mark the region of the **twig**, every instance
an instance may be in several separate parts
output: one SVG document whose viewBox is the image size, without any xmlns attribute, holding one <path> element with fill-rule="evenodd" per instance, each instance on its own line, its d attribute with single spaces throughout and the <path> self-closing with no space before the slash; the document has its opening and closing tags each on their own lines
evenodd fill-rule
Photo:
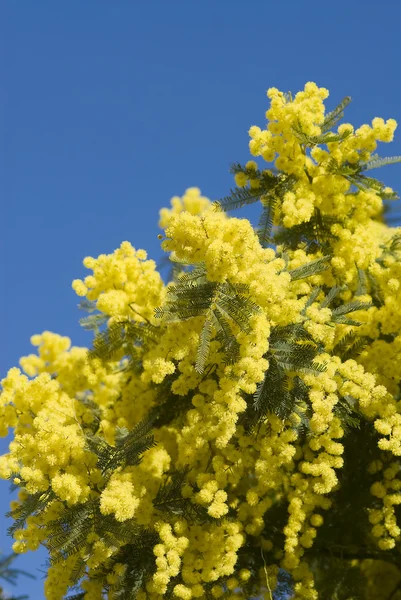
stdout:
<svg viewBox="0 0 401 600">
<path fill-rule="evenodd" d="M 144 316 L 137 310 L 132 307 L 132 304 L 134 303 L 130 303 L 129 305 L 128 303 L 129 308 L 135 313 L 137 314 L 143 319 L 150 325 L 152 325 L 152 324 L 149 319 Z"/>
<path fill-rule="evenodd" d="M 261 555 L 263 560 L 264 566 L 264 571 L 266 579 L 267 588 L 269 593 L 270 599 L 271 600 L 273 600 L 272 592 L 270 587 L 268 575 L 267 571 L 267 567 L 266 562 L 264 557 L 263 548 L 261 544 Z"/>
</svg>

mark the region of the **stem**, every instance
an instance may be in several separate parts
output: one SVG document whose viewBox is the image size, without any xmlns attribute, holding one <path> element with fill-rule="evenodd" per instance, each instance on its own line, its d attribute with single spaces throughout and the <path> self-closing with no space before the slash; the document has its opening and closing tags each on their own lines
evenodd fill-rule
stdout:
<svg viewBox="0 0 401 600">
<path fill-rule="evenodd" d="M 266 562 L 264 557 L 263 548 L 261 544 L 261 555 L 263 560 L 264 566 L 264 571 L 266 579 L 267 588 L 269 593 L 270 599 L 271 600 L 273 600 L 272 592 L 270 587 L 268 575 L 267 571 L 267 567 Z"/>
<path fill-rule="evenodd" d="M 132 303 L 128 304 L 129 308 L 135 313 L 137 314 L 143 319 L 150 325 L 152 325 L 152 323 L 138 311 L 132 307 Z"/>
</svg>

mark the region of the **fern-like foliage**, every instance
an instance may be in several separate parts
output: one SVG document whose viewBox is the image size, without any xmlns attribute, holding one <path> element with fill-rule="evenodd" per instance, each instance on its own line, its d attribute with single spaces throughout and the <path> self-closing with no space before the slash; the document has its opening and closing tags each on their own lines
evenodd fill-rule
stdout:
<svg viewBox="0 0 401 600">
<path fill-rule="evenodd" d="M 367 309 L 373 306 L 373 304 L 369 302 L 362 302 L 357 300 L 352 302 L 341 305 L 336 308 L 332 310 L 332 314 L 331 321 L 335 323 L 357 326 L 361 324 L 360 322 L 346 317 L 350 313 L 358 311 Z"/>
<path fill-rule="evenodd" d="M 331 307 L 331 324 L 344 324 L 356 326 L 360 325 L 360 322 L 349 318 L 345 315 L 361 310 L 366 310 L 374 305 L 370 302 L 362 302 L 358 300 L 347 303 L 340 303 L 335 307 Z M 346 286 L 333 286 L 320 302 L 320 307 L 323 308 L 330 307 L 333 302 L 337 300 L 340 293 L 346 289 Z M 319 296 L 322 292 L 321 288 L 317 287 L 312 292 L 306 302 L 301 314 L 305 316 L 306 310 Z M 354 351 L 358 350 L 355 346 Z M 317 263 L 319 261 L 313 261 Z"/>
<path fill-rule="evenodd" d="M 177 283 L 168 289 L 169 298 L 163 307 L 155 308 L 155 316 L 169 322 L 202 316 L 206 316 L 200 337 L 195 368 L 200 375 L 204 371 L 210 347 L 211 340 L 214 335 L 223 344 L 224 358 L 228 364 L 237 361 L 239 347 L 229 321 L 236 323 L 241 330 L 249 332 L 250 328 L 249 321 L 252 315 L 260 311 L 259 307 L 245 295 L 249 288 L 244 284 L 232 284 L 228 282 L 219 283 L 207 281 L 205 266 L 201 265 L 189 273 L 182 275 Z"/>
<path fill-rule="evenodd" d="M 6 582 L 11 585 L 17 585 L 17 579 L 21 574 L 32 579 L 36 579 L 36 577 L 30 573 L 20 569 L 11 567 L 11 564 L 17 559 L 18 555 L 13 553 L 0 559 L 0 578 Z M 7 596 L 7 600 L 25 600 L 29 597 L 25 595 L 23 596 L 19 596 L 18 598 L 14 596 L 11 597 Z M 6 600 L 3 596 L 1 588 L 0 589 L 0 600 Z"/>
<path fill-rule="evenodd" d="M 88 298 L 83 298 L 78 305 L 79 310 L 84 310 L 85 312 L 92 313 L 96 311 L 97 309 L 96 305 L 96 301 L 92 301 L 87 299 Z"/>
<path fill-rule="evenodd" d="M 323 300 L 321 301 L 320 306 L 321 308 L 325 308 L 330 306 L 333 302 L 337 298 L 341 291 L 344 291 L 345 287 L 346 286 L 333 286 Z"/>
<path fill-rule="evenodd" d="M 7 513 L 6 516 L 14 519 L 14 523 L 9 527 L 7 533 L 12 537 L 17 529 L 21 529 L 25 527 L 27 518 L 30 516 L 34 516 L 39 514 L 45 510 L 51 501 L 53 501 L 56 497 L 54 493 L 50 488 L 44 492 L 40 491 L 34 494 L 29 495 L 25 500 L 12 510 Z"/>
<path fill-rule="evenodd" d="M 124 346 L 126 338 L 125 335 L 125 322 L 120 322 L 114 324 L 105 331 L 97 335 L 94 340 L 92 349 L 90 351 L 89 356 L 92 358 L 99 358 L 105 361 L 112 359 L 115 354 L 121 350 Z"/>
<path fill-rule="evenodd" d="M 401 156 L 387 157 L 381 157 L 377 154 L 372 156 L 368 161 L 362 164 L 361 168 L 361 172 L 373 169 L 378 168 L 392 164 L 401 163 Z"/>
<path fill-rule="evenodd" d="M 245 187 L 230 189 L 230 194 L 222 199 L 213 203 L 214 210 L 221 211 L 227 211 L 237 209 L 249 204 L 251 204 L 261 199 L 261 197 L 265 197 L 265 201 L 267 204 L 270 198 L 282 198 L 285 193 L 290 190 L 296 181 L 296 176 L 280 173 L 273 169 L 261 171 L 257 169 L 249 169 L 235 162 L 230 168 L 230 172 L 234 174 L 241 173 L 245 174 L 250 179 L 257 182 L 260 185 L 251 188 Z"/>
<path fill-rule="evenodd" d="M 372 161 L 360 161 L 356 163 L 350 163 L 348 162 L 340 163 L 332 157 L 328 162 L 327 169 L 333 173 L 341 176 L 348 180 L 357 190 L 366 191 L 370 190 L 374 192 L 384 200 L 395 200 L 399 198 L 395 192 L 387 190 L 387 186 L 382 182 L 374 178 L 364 175 L 364 172 L 370 168 L 376 168 L 394 162 L 399 162 L 399 157 L 389 158 L 387 163 L 385 159 L 376 158 Z"/>
<path fill-rule="evenodd" d="M 94 501 L 89 501 L 83 504 L 80 504 L 69 507 L 64 511 L 62 517 L 49 523 L 49 533 L 48 538 L 45 544 L 49 552 L 49 560 L 50 564 L 55 564 L 75 554 L 88 547 L 87 537 L 94 530 L 95 515 L 97 508 L 97 503 Z M 72 585 L 76 582 L 71 582 Z"/>
<path fill-rule="evenodd" d="M 297 373 L 317 373 L 324 372 L 326 368 L 325 363 L 319 363 L 314 360 L 322 349 L 300 323 L 283 327 L 276 327 L 272 329 L 269 341 L 269 349 L 265 356 L 269 362 L 269 366 L 253 397 L 248 398 L 248 407 L 241 417 L 239 422 L 249 431 L 265 418 L 266 414 L 273 413 L 283 420 L 288 419 L 296 406 L 303 403 L 307 405 L 309 396 L 307 387 Z M 296 411 L 301 418 L 304 425 L 305 412 Z M 291 377 L 295 374 L 295 378 Z"/>
<path fill-rule="evenodd" d="M 352 130 L 348 129 L 340 134 L 331 132 L 334 126 L 343 118 L 345 109 L 351 101 L 351 97 L 347 96 L 331 112 L 327 114 L 321 127 L 321 135 L 312 136 L 305 133 L 299 123 L 293 126 L 292 130 L 294 134 L 303 145 L 309 148 L 313 148 L 317 145 L 327 144 L 335 142 L 341 142 L 352 134 Z"/>
<path fill-rule="evenodd" d="M 306 302 L 304 307 L 301 312 L 301 315 L 305 316 L 307 308 L 313 304 L 317 299 L 322 292 L 322 288 L 321 287 L 317 287 L 312 290 L 312 291 Z"/>
<path fill-rule="evenodd" d="M 176 395 L 171 391 L 172 384 L 175 380 L 174 374 L 170 374 L 165 377 L 162 383 L 154 386 L 156 393 L 153 406 L 150 410 L 148 415 L 152 422 L 155 428 L 159 428 L 170 423 L 176 419 L 182 417 L 191 407 L 192 394 Z"/>
<path fill-rule="evenodd" d="M 125 552 L 125 548 L 145 547 L 144 537 L 148 540 L 149 536 L 143 528 L 138 525 L 134 519 L 121 522 L 116 521 L 113 516 L 101 514 L 98 501 L 91 500 L 83 504 L 75 505 L 71 507 L 65 507 L 62 517 L 49 523 L 49 534 L 46 546 L 49 551 L 49 557 L 48 566 L 56 564 L 71 556 L 75 556 L 75 563 L 71 571 L 69 579 L 69 588 L 76 588 L 86 573 L 88 560 L 93 552 L 92 545 L 88 540 L 89 534 L 95 533 L 98 538 L 106 543 L 108 547 L 114 549 L 113 559 Z M 103 573 L 105 579 L 104 584 L 107 589 L 106 576 L 108 572 Z M 79 593 L 75 596 L 69 596 L 68 599 L 79 597 Z M 153 533 L 152 540 L 157 539 L 157 535 Z M 102 575 L 101 571 L 98 576 Z"/>
<path fill-rule="evenodd" d="M 358 283 L 357 288 L 355 292 L 355 296 L 357 296 L 364 295 L 368 293 L 368 283 L 366 271 L 360 268 L 357 268 Z"/>
<path fill-rule="evenodd" d="M 126 569 L 119 577 L 116 583 L 112 585 L 105 583 L 105 590 L 109 597 L 113 597 L 116 600 L 136 600 L 138 592 L 152 576 L 156 569 L 155 562 L 155 557 L 153 553 L 153 547 L 160 541 L 158 535 L 153 531 L 142 528 L 131 543 L 125 545 L 113 556 L 112 565 L 119 563 L 126 565 Z M 105 579 L 106 572 L 103 576 Z"/>
<path fill-rule="evenodd" d="M 325 133 L 332 129 L 343 117 L 345 108 L 350 104 L 351 100 L 351 96 L 346 96 L 333 110 L 326 115 L 323 123 L 321 127 L 322 132 Z"/>
<path fill-rule="evenodd" d="M 122 538 L 123 544 L 116 548 L 108 563 L 101 566 L 92 578 L 102 584 L 103 593 L 120 600 L 134 600 L 138 591 L 151 577 L 155 570 L 155 558 L 153 554 L 153 547 L 160 540 L 155 532 L 147 530 L 146 528 L 131 524 L 131 535 Z M 81 575 L 79 579 L 70 576 L 70 589 L 78 588 L 78 592 L 72 595 L 66 596 L 65 600 L 80 600 L 86 597 L 85 592 L 79 591 Z M 116 564 L 125 564 L 125 569 L 114 584 L 109 584 L 108 575 L 112 573 Z M 85 557 L 78 556 L 78 560 L 85 562 L 90 554 L 90 549 Z M 71 583 L 74 579 L 76 583 Z"/>
<path fill-rule="evenodd" d="M 366 336 L 360 336 L 354 331 L 350 331 L 338 342 L 333 349 L 333 353 L 341 358 L 343 362 L 350 359 L 355 359 L 366 347 L 370 341 Z"/>
<path fill-rule="evenodd" d="M 339 218 L 329 215 L 322 215 L 320 209 L 315 209 L 314 213 L 309 222 L 296 225 L 290 228 L 278 227 L 274 234 L 274 240 L 275 244 L 283 244 L 285 248 L 293 250 L 299 247 L 305 247 L 305 251 L 310 254 L 314 253 L 319 250 L 325 255 L 330 253 L 330 247 L 332 242 L 336 240 L 336 236 L 332 234 L 331 229 L 332 225 L 339 222 Z"/>
<path fill-rule="evenodd" d="M 379 308 L 384 305 L 384 301 L 383 294 L 375 278 L 369 271 L 365 271 L 366 275 L 369 286 L 369 293 L 372 298 L 373 305 Z"/>
<path fill-rule="evenodd" d="M 135 356 L 135 347 L 146 347 L 152 344 L 157 343 L 160 337 L 160 329 L 150 323 L 139 323 L 135 321 L 125 320 L 113 324 L 103 332 L 99 333 L 95 337 L 92 349 L 89 354 L 91 358 L 99 358 L 106 361 L 113 359 L 117 353 L 122 353 L 131 357 Z"/>
<path fill-rule="evenodd" d="M 69 581 L 69 586 L 73 588 L 78 585 L 80 581 L 85 575 L 87 571 L 86 557 L 82 556 L 81 553 L 77 553 L 75 559 L 75 563 L 71 570 Z"/>
<path fill-rule="evenodd" d="M 83 504 L 66 507 L 61 517 L 49 523 L 49 535 L 46 543 L 50 556 L 50 564 L 55 564 L 73 555 L 77 555 L 77 560 L 71 575 L 70 585 L 75 585 L 85 572 L 86 567 L 85 562 L 91 554 L 91 545 L 87 540 L 89 533 L 94 533 L 107 543 L 111 547 L 118 549 L 121 544 L 131 542 L 138 533 L 138 526 L 132 519 L 122 522 L 117 522 L 113 516 L 101 514 L 98 501 L 90 500 Z"/>
<path fill-rule="evenodd" d="M 306 278 L 317 274 L 329 268 L 330 255 L 327 255 L 320 258 L 305 264 L 295 269 L 288 271 L 293 281 Z"/>
<path fill-rule="evenodd" d="M 269 351 L 274 357 L 282 369 L 289 371 L 293 371 L 307 373 L 325 372 L 325 366 L 321 363 L 315 363 L 314 360 L 321 351 L 321 347 L 314 341 L 312 336 L 299 324 L 294 324 L 283 327 L 277 327 L 273 328 L 269 342 Z"/>
<path fill-rule="evenodd" d="M 213 208 L 218 211 L 222 210 L 227 211 L 240 208 L 246 205 L 261 201 L 263 209 L 256 232 L 260 242 L 263 247 L 267 247 L 272 241 L 271 233 L 273 226 L 273 222 L 274 214 L 277 202 L 283 198 L 284 194 L 292 188 L 296 181 L 295 176 L 272 171 L 261 171 L 257 169 L 251 169 L 244 167 L 239 164 L 233 164 L 230 170 L 233 174 L 242 173 L 246 175 L 254 184 L 250 187 L 243 187 L 230 190 L 230 195 L 218 201 L 214 202 Z"/>
<path fill-rule="evenodd" d="M 46 545 L 50 554 L 50 564 L 54 564 L 78 553 L 75 565 L 71 575 L 70 585 L 75 585 L 84 574 L 86 569 L 85 556 L 90 556 L 90 544 L 88 544 L 88 535 L 94 532 L 110 546 L 118 548 L 122 541 L 127 543 L 131 541 L 137 527 L 130 519 L 122 523 L 118 522 L 111 516 L 101 515 L 98 501 L 91 500 L 83 504 L 65 507 L 62 517 L 48 524 L 49 533 Z M 123 428 L 117 429 L 115 446 L 111 446 L 100 437 L 88 435 L 86 439 L 88 449 L 95 453 L 97 457 L 97 463 L 106 479 L 120 466 L 134 465 L 139 463 L 144 452 L 155 444 L 150 431 L 152 423 L 148 420 L 140 423 L 130 432 Z M 25 508 L 23 518 L 32 513 L 31 506 Z M 33 503 L 28 497 L 27 502 Z"/>
<path fill-rule="evenodd" d="M 106 477 L 119 467 L 131 466 L 139 464 L 143 453 L 155 445 L 154 438 L 151 432 L 153 425 L 152 419 L 146 419 L 138 423 L 130 432 L 125 428 L 117 428 L 115 446 L 111 446 L 102 438 L 98 436 L 86 436 L 86 443 L 89 450 L 96 454 L 98 467 Z"/>
<path fill-rule="evenodd" d="M 399 233 L 394 235 L 393 235 L 391 239 L 389 249 L 390 253 L 394 253 L 399 252 L 401 251 L 401 234 Z"/>
<path fill-rule="evenodd" d="M 294 134 L 298 139 L 301 143 L 310 148 L 312 148 L 318 145 L 326 144 L 336 142 L 340 142 L 344 140 L 351 135 L 352 131 L 348 130 L 341 134 L 335 134 L 328 131 L 321 133 L 320 135 L 312 136 L 304 133 L 300 125 L 295 125 L 292 129 Z"/>
<path fill-rule="evenodd" d="M 336 416 L 340 418 L 342 425 L 343 429 L 345 433 L 349 433 L 351 429 L 359 429 L 361 425 L 361 416 L 358 409 L 358 403 L 356 399 L 348 395 L 340 398 L 339 399 L 333 411 Z"/>
<path fill-rule="evenodd" d="M 206 509 L 202 506 L 191 502 L 189 498 L 185 498 L 182 494 L 182 488 L 185 483 L 189 468 L 185 467 L 184 469 L 170 473 L 168 477 L 160 487 L 156 496 L 153 501 L 154 507 L 159 511 L 182 516 L 190 522 L 196 522 L 201 524 L 216 521 L 209 516 Z"/>
<path fill-rule="evenodd" d="M 252 204 L 260 200 L 260 199 L 263 194 L 259 188 L 251 188 L 245 187 L 230 189 L 230 194 L 220 200 L 213 203 L 214 210 L 227 212 L 228 211 L 240 208 L 244 206 Z"/>
<path fill-rule="evenodd" d="M 106 315 L 99 313 L 100 314 L 90 315 L 84 317 L 79 320 L 80 325 L 86 330 L 93 331 L 97 334 L 100 332 L 100 328 L 105 324 L 106 324 L 109 317 Z"/>
<path fill-rule="evenodd" d="M 101 419 L 101 409 L 97 403 L 93 401 L 87 392 L 82 393 L 84 394 L 77 394 L 76 398 L 85 408 L 89 410 L 93 420 L 89 423 L 82 423 L 82 427 L 86 430 L 90 430 L 93 435 L 98 430 Z"/>
<path fill-rule="evenodd" d="M 277 200 L 273 197 L 270 201 L 266 203 L 263 198 L 263 210 L 260 216 L 256 232 L 258 236 L 260 243 L 262 247 L 266 247 L 273 242 L 272 235 L 274 213 L 276 208 Z"/>
</svg>

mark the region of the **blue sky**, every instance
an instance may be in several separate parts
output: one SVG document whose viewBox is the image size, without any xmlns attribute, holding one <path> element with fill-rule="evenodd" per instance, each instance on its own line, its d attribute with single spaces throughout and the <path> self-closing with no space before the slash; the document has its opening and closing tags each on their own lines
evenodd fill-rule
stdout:
<svg viewBox="0 0 401 600">
<path fill-rule="evenodd" d="M 264 126 L 268 86 L 296 92 L 309 80 L 330 89 L 329 108 L 334 107 L 346 94 L 354 98 L 346 117 L 357 126 L 377 116 L 401 120 L 400 44 L 401 6 L 397 0 L 324 2 L 320 1 L 170 1 L 76 0 L 54 2 L 38 0 L 2 0 L 0 11 L 1 60 L 0 65 L 0 174 L 2 185 L 1 279 L 0 310 L 1 319 L 0 376 L 31 351 L 30 336 L 48 329 L 71 337 L 75 345 L 90 345 L 90 336 L 77 325 L 80 315 L 70 281 L 86 274 L 81 262 L 85 256 L 111 252 L 126 239 L 158 261 L 161 254 L 157 223 L 159 209 L 190 186 L 199 186 L 205 195 L 215 200 L 226 194 L 233 181 L 228 169 L 231 162 L 249 160 L 247 131 L 251 125 Z M 38 575 L 36 583 L 21 577 L 17 593 L 29 593 L 32 600 L 43 600 L 42 566 L 47 554 L 40 551 L 20 557 L 17 565 Z M 388 184 L 401 191 L 401 168 L 392 165 L 379 174 Z M 0 517 L 0 549 L 8 553 L 12 543 L 5 533 L 9 522 Z M 0 481 L 0 515 L 9 509 L 8 483 Z M 383 155 L 401 154 L 401 131 L 393 144 L 380 147 Z M 0 452 L 6 451 L 8 440 L 0 438 Z"/>
</svg>

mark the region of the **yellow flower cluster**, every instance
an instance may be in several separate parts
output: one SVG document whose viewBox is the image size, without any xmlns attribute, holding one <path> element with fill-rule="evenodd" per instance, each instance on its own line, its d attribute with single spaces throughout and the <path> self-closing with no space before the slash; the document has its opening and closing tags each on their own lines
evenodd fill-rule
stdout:
<svg viewBox="0 0 401 600">
<path fill-rule="evenodd" d="M 176 196 L 171 199 L 171 209 L 163 208 L 160 211 L 159 227 L 163 229 L 167 228 L 171 220 L 171 216 L 186 212 L 193 215 L 203 214 L 212 210 L 212 204 L 209 199 L 201 195 L 199 188 L 194 187 L 192 188 L 188 188 L 182 198 Z"/>
<path fill-rule="evenodd" d="M 250 127 L 249 134 L 251 139 L 249 145 L 251 153 L 256 157 L 260 156 L 269 163 L 274 161 L 275 167 L 284 173 L 296 176 L 297 181 L 292 190 L 285 194 L 280 207 L 283 225 L 288 228 L 309 221 L 316 206 L 329 214 L 334 214 L 338 220 L 351 215 L 356 222 L 365 221 L 379 212 L 382 206 L 381 198 L 373 191 L 369 191 L 356 194 L 349 194 L 350 184 L 348 180 L 340 175 L 330 172 L 329 165 L 333 160 L 340 166 L 346 163 L 356 163 L 360 160 L 368 161 L 377 147 L 377 142 L 391 142 L 397 125 L 394 119 L 385 120 L 378 118 L 373 119 L 372 126 L 364 125 L 355 130 L 350 124 L 343 124 L 338 127 L 338 134 L 346 137 L 337 141 L 327 142 L 327 151 L 316 143 L 322 133 L 322 128 L 325 118 L 325 107 L 323 101 L 329 94 L 327 89 L 318 87 L 314 82 L 308 82 L 302 91 L 298 92 L 293 99 L 275 88 L 270 88 L 267 93 L 271 101 L 270 109 L 265 113 L 268 120 L 267 128 L 263 130 L 256 126 Z M 304 135 L 316 140 L 310 153 L 306 152 Z M 247 178 L 237 180 L 238 184 L 246 185 Z"/>
<path fill-rule="evenodd" d="M 120 247 L 111 255 L 101 255 L 96 259 L 87 256 L 84 261 L 84 266 L 93 271 L 93 275 L 87 276 L 83 281 L 78 279 L 74 280 L 72 285 L 78 296 L 86 296 L 88 300 L 96 302 L 96 308 L 104 314 L 115 318 L 130 317 L 134 320 L 141 321 L 152 317 L 154 308 L 162 303 L 164 298 L 164 286 L 159 274 L 155 269 L 156 265 L 153 260 L 147 260 L 147 254 L 145 250 L 135 250 L 129 242 L 123 242 Z"/>
<path fill-rule="evenodd" d="M 160 225 L 166 232 L 161 246 L 175 261 L 204 267 L 206 281 L 217 290 L 204 312 L 196 313 L 193 303 L 174 320 L 156 317 L 154 308 L 166 306 L 171 286 L 186 279 L 165 284 L 144 250 L 136 250 L 126 241 L 111 254 L 83 260 L 92 275 L 72 283 L 76 293 L 91 302 L 110 327 L 120 323 L 151 328 L 153 339 L 136 341 L 112 355 L 95 358 L 84 348 L 71 347 L 70 339 L 46 331 L 30 339 L 38 352 L 19 360 L 23 372 L 13 367 L 0 384 L 0 435 L 6 436 L 11 426 L 15 437 L 0 462 L 0 477 L 13 480 L 21 489 L 12 509 L 17 510 L 34 495 L 47 494 L 50 502 L 15 531 L 15 552 L 34 550 L 47 542 L 52 522 L 69 511 L 94 502 L 108 523 L 132 529 L 132 538 L 142 527 L 158 541 L 142 551 L 148 562 L 137 593 L 138 600 L 161 600 L 167 593 L 184 600 L 209 597 L 231 600 L 261 595 L 270 600 L 283 568 L 291 573 L 295 600 L 316 600 L 318 596 L 309 559 L 341 483 L 340 471 L 347 468 L 347 416 L 351 413 L 366 424 L 376 461 L 361 455 L 369 477 L 380 474 L 370 487 L 369 521 L 380 551 L 391 550 L 401 539 L 396 507 L 400 504 L 401 404 L 398 395 L 401 378 L 401 291 L 400 230 L 392 230 L 381 222 L 382 199 L 377 187 L 355 190 L 342 167 L 369 161 L 378 141 L 391 141 L 397 123 L 376 118 L 356 130 L 349 124 L 339 126 L 337 140 L 324 142 L 327 90 L 310 82 L 293 98 L 271 87 L 267 129 L 250 128 L 250 153 L 274 164 L 279 171 L 277 187 L 290 180 L 281 195 L 277 192 L 274 222 L 288 229 L 307 223 L 317 214 L 331 218 L 328 268 L 297 278 L 293 273 L 323 256 L 322 245 L 312 251 L 302 239 L 295 247 L 282 243 L 274 249 L 263 245 L 248 219 L 230 218 L 192 187 L 160 212 Z M 86 547 L 76 549 L 88 569 L 82 584 L 86 600 L 102 599 L 103 584 L 107 583 L 109 600 L 120 597 L 116 591 L 128 567 L 119 560 L 128 538 L 115 542 L 91 528 L 86 537 Z M 131 431 L 152 413 L 155 445 L 149 444 L 137 461 L 122 463 L 107 473 L 100 463 L 106 452 L 114 457 L 122 427 Z M 45 586 L 47 600 L 60 600 L 66 592 L 76 566 L 74 555 L 51 565 Z M 238 286 L 255 309 L 245 321 L 232 298 L 231 311 L 217 297 L 223 285 Z M 204 333 L 205 315 L 221 316 L 220 337 L 214 324 L 202 374 L 195 368 Z M 238 187 L 259 188 L 261 175 L 255 160 L 235 176 Z M 177 473 L 186 474 L 176 496 L 163 504 L 159 490 L 166 492 Z M 226 339 L 238 349 L 234 360 L 226 360 Z M 265 389 L 265 379 L 270 373 L 278 394 Z M 278 344 L 273 337 L 280 331 L 294 333 Z M 346 349 L 356 341 L 362 342 L 356 355 Z M 302 361 L 308 351 L 313 357 L 306 366 Z M 257 426 L 249 426 L 253 418 L 260 410 Z M 303 331 L 303 338 L 296 341 L 296 331 Z M 102 450 L 97 456 L 94 439 Z M 333 303 L 327 301 L 334 287 Z"/>
<path fill-rule="evenodd" d="M 134 488 L 129 473 L 120 474 L 115 472 L 107 484 L 101 495 L 100 504 L 100 509 L 103 515 L 114 514 L 117 521 L 122 521 L 133 518 L 141 500 L 134 494 Z"/>
<path fill-rule="evenodd" d="M 214 525 L 201 526 L 197 525 L 189 527 L 185 521 L 177 520 L 172 528 L 170 524 L 163 522 L 157 522 L 155 526 L 162 542 L 154 547 L 154 553 L 156 557 L 157 570 L 147 588 L 149 592 L 164 594 L 169 581 L 181 571 L 182 583 L 174 587 L 174 594 L 178 597 L 187 599 L 204 597 L 204 584 L 216 581 L 221 577 L 228 576 L 233 573 L 237 557 L 236 553 L 243 543 L 244 537 L 238 524 L 226 522 L 221 527 Z M 214 586 L 211 591 L 212 595 L 217 598 L 221 596 L 221 588 Z M 246 574 L 242 573 L 242 578 L 246 580 Z"/>
<path fill-rule="evenodd" d="M 298 125 L 305 134 L 317 136 L 322 132 L 320 126 L 324 119 L 324 105 L 323 101 L 328 95 L 328 91 L 323 88 L 318 88 L 315 83 L 310 82 L 305 85 L 304 91 L 297 93 L 293 101 L 289 101 L 284 93 L 275 88 L 269 88 L 267 95 L 271 101 L 270 109 L 265 113 L 269 123 L 267 129 L 262 131 L 259 127 L 254 126 L 248 131 L 251 138 L 249 146 L 251 153 L 255 156 L 262 156 L 266 162 L 272 162 L 278 154 L 274 165 L 282 171 L 302 176 L 302 172 L 305 165 L 305 157 L 301 147 L 293 133 L 293 126 Z"/>
<path fill-rule="evenodd" d="M 397 476 L 400 470 L 400 466 L 398 462 L 392 461 L 383 471 L 383 482 L 377 481 L 371 486 L 371 492 L 374 497 L 379 499 L 383 503 L 381 509 L 370 509 L 369 520 L 373 526 L 372 533 L 378 540 L 379 547 L 383 550 L 393 549 L 401 537 L 401 530 L 397 523 L 394 506 L 401 504 L 401 481 Z M 384 465 L 381 461 L 376 461 L 369 466 L 369 470 L 374 472 L 381 471 Z"/>
</svg>

